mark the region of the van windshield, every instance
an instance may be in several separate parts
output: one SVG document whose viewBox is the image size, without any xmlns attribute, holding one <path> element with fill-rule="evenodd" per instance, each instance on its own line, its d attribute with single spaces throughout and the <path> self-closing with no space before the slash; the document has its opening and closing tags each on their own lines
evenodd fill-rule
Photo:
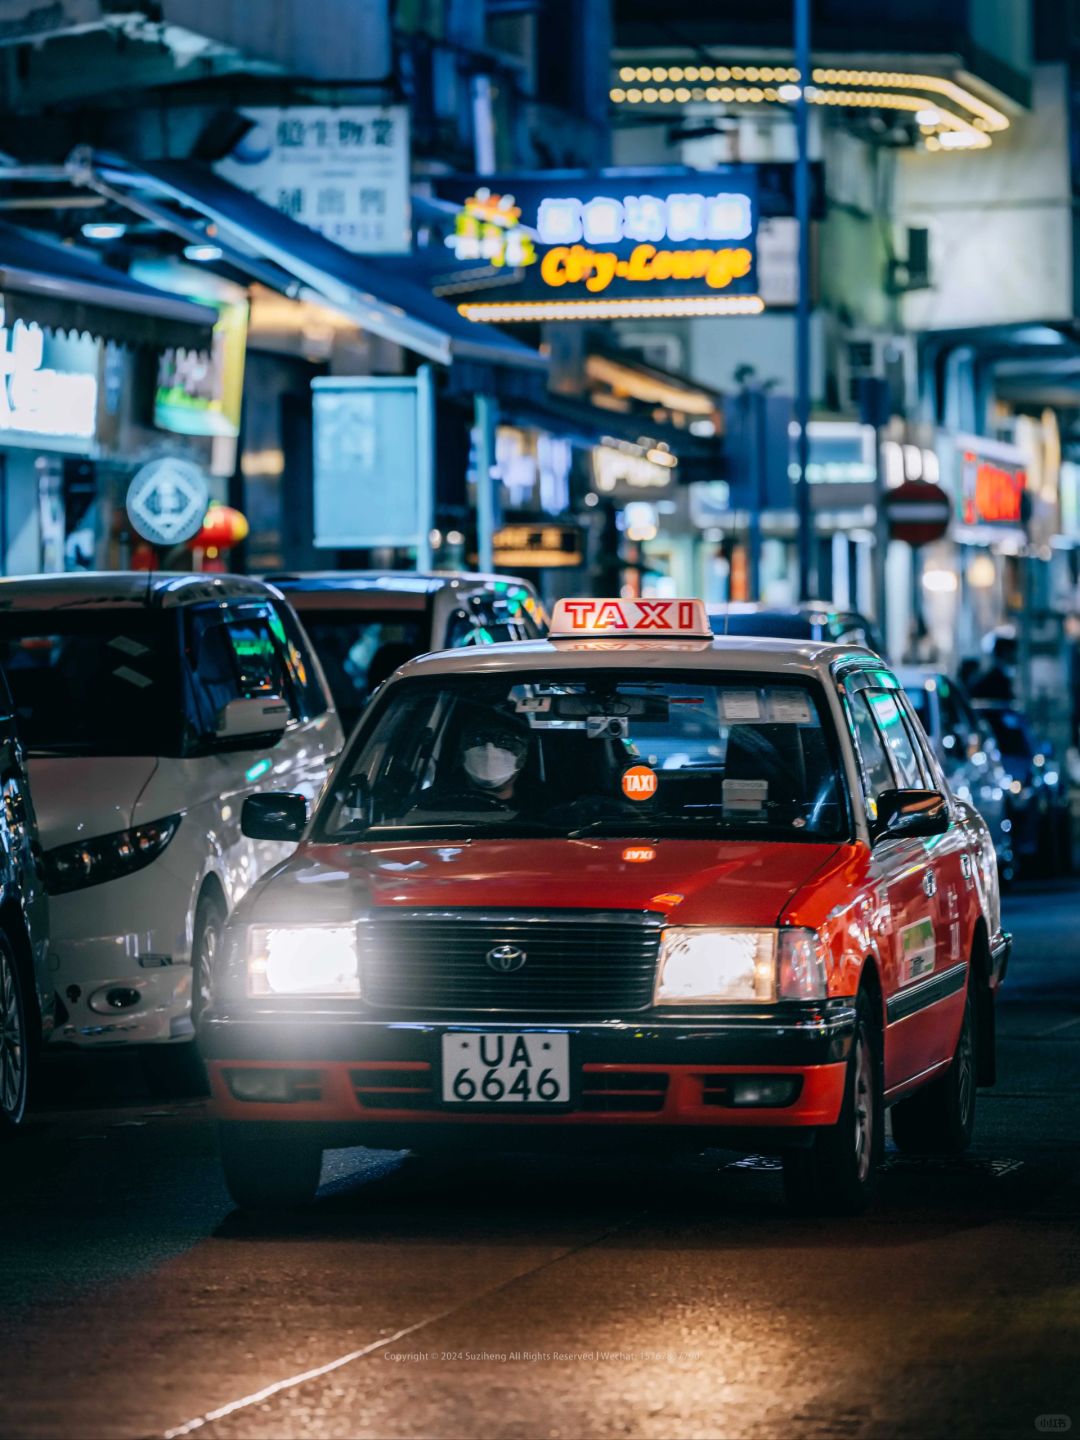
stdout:
<svg viewBox="0 0 1080 1440">
<path fill-rule="evenodd" d="M 848 832 L 848 812 L 833 728 L 811 685 L 755 675 L 586 673 L 576 670 L 516 675 L 425 677 L 394 682 L 372 718 L 359 732 L 316 819 L 316 834 L 323 840 L 535 835 L 603 835 L 781 839 L 789 842 L 835 840 Z"/>
<path fill-rule="evenodd" d="M 29 754 L 94 755 L 179 755 L 183 725 L 178 648 L 174 619 L 165 613 L 141 609 L 97 609 L 74 613 L 64 610 L 9 613 L 0 617 L 0 662 L 12 693 L 18 733 Z"/>
</svg>

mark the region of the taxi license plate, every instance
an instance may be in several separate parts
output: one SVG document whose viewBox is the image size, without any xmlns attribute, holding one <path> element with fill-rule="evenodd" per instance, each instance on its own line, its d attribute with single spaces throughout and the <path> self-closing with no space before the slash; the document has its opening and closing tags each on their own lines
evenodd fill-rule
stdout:
<svg viewBox="0 0 1080 1440">
<path fill-rule="evenodd" d="M 444 1034 L 442 1041 L 442 1098 L 445 1105 L 510 1107 L 515 1105 L 546 1108 L 570 1103 L 569 1050 L 566 1033 L 456 1032 Z"/>
</svg>

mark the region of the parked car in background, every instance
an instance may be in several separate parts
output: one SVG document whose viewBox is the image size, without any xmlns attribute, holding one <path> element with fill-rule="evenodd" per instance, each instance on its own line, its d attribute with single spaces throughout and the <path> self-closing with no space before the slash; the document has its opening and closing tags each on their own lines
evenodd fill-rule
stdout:
<svg viewBox="0 0 1080 1440">
<path fill-rule="evenodd" d="M 709 618 L 714 634 L 771 638 L 823 640 L 832 643 L 862 645 L 884 657 L 883 643 L 873 624 L 858 612 L 836 609 L 826 604 L 814 602 L 784 607 L 775 607 L 759 604 L 733 602 L 728 604 L 713 604 L 708 607 Z"/>
<path fill-rule="evenodd" d="M 13 706 L 6 682 L 0 674 L 0 945 L 0 1137 L 18 1128 L 24 1121 L 33 1068 L 43 1041 L 55 1024 L 56 997 L 49 962 L 48 900 L 44 882 L 35 815 L 23 754 L 16 730 Z"/>
<path fill-rule="evenodd" d="M 997 855 L 999 872 L 1003 884 L 1014 880 L 1017 864 L 1009 799 L 1010 777 L 1006 771 L 993 731 L 975 709 L 960 685 L 943 673 L 926 668 L 901 667 L 896 672 L 934 748 L 954 793 L 979 811 L 989 827 Z"/>
<path fill-rule="evenodd" d="M 240 832 L 240 813 L 245 797 L 259 789 L 284 787 L 315 798 L 344 739 L 316 659 L 291 609 L 278 593 L 260 582 L 231 576 L 85 573 L 0 581 L 0 661 L 7 673 L 39 815 L 45 880 L 51 899 L 53 978 L 62 1006 L 52 1039 L 91 1049 L 127 1044 L 144 1045 L 149 1075 L 163 1087 L 188 1088 L 198 1081 L 201 1064 L 192 1042 L 210 968 L 227 915 L 252 882 L 292 847 L 254 843 Z"/>
<path fill-rule="evenodd" d="M 401 665 L 423 652 L 544 636 L 548 619 L 532 585 L 516 577 L 481 574 L 394 572 L 369 571 L 280 574 L 268 577 L 287 597 L 300 616 L 321 661 L 346 732 L 350 731 L 372 693 Z"/>
<path fill-rule="evenodd" d="M 974 702 L 979 714 L 989 725 L 997 741 L 1008 778 L 1008 808 L 1012 819 L 1017 853 L 1023 863 L 1041 876 L 1071 871 L 1073 864 L 1071 822 L 1067 780 L 1051 743 L 1038 735 L 1026 714 L 1013 703 L 1005 700 L 979 699 Z"/>
</svg>

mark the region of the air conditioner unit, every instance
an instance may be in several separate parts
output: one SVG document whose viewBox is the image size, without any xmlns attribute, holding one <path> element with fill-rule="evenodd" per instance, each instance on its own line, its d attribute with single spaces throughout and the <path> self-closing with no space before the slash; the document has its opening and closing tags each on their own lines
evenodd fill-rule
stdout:
<svg viewBox="0 0 1080 1440">
<path fill-rule="evenodd" d="M 855 411 L 859 410 L 861 382 L 868 379 L 885 379 L 889 386 L 892 413 L 906 414 L 915 397 L 916 375 L 916 357 L 914 336 L 876 333 L 850 333 L 841 338 L 838 357 L 837 374 L 840 402 L 845 409 Z"/>
</svg>

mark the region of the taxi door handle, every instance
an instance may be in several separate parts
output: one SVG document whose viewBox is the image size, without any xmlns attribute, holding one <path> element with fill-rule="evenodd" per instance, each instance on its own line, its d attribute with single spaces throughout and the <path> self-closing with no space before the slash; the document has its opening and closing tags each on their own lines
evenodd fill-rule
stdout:
<svg viewBox="0 0 1080 1440">
<path fill-rule="evenodd" d="M 936 894 L 937 888 L 936 872 L 932 868 L 928 868 L 924 871 L 922 883 L 924 891 L 927 897 L 932 897 Z"/>
</svg>

